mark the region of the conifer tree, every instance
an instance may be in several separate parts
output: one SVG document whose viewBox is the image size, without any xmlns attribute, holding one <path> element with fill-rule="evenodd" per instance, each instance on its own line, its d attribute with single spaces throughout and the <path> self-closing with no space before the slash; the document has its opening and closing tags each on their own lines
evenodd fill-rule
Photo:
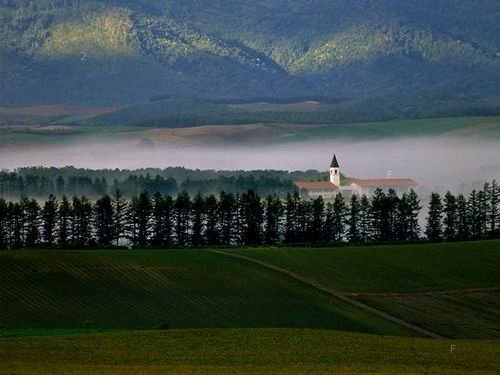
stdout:
<svg viewBox="0 0 500 375">
<path fill-rule="evenodd" d="M 281 220 L 284 209 L 279 197 L 275 195 L 270 195 L 266 198 L 265 209 L 265 219 L 264 230 L 265 228 L 264 239 L 265 243 L 269 245 L 274 245 L 280 242 L 282 229 L 281 226 Z"/>
<path fill-rule="evenodd" d="M 333 241 L 337 243 L 343 241 L 345 236 L 347 220 L 348 209 L 346 204 L 344 198 L 341 193 L 337 193 L 334 199 L 332 206 L 332 237 Z"/>
<path fill-rule="evenodd" d="M 72 210 L 71 205 L 69 201 L 66 196 L 63 196 L 58 208 L 57 217 L 58 225 L 57 223 L 58 231 L 58 242 L 61 247 L 64 247 L 68 245 L 70 240 L 71 227 L 72 215 Z"/>
<path fill-rule="evenodd" d="M 248 192 L 241 195 L 240 202 L 241 209 L 240 207 L 242 221 L 241 224 L 243 245 L 256 246 L 261 244 L 262 240 L 263 209 L 263 206 L 260 198 L 254 191 L 250 190 Z"/>
<path fill-rule="evenodd" d="M 230 193 L 221 192 L 219 198 L 219 220 L 220 226 L 221 244 L 228 246 L 234 243 L 234 239 L 235 231 L 236 209 L 237 211 L 236 199 L 234 195 Z"/>
<path fill-rule="evenodd" d="M 175 232 L 176 237 L 177 245 L 183 247 L 189 245 L 189 239 L 191 219 L 191 199 L 189 195 L 186 191 L 182 191 L 177 197 L 174 202 Z"/>
<path fill-rule="evenodd" d="M 303 199 L 299 199 L 297 203 L 296 216 L 296 243 L 306 243 L 310 241 L 310 235 L 311 213 L 311 201 Z"/>
<path fill-rule="evenodd" d="M 370 241 L 371 237 L 371 221 L 372 223 L 371 214 L 371 205 L 370 201 L 367 196 L 363 194 L 360 201 L 359 224 L 359 228 L 360 240 L 365 243 Z"/>
<path fill-rule="evenodd" d="M 444 216 L 443 220 L 444 228 L 444 238 L 449 241 L 455 240 L 457 235 L 458 208 L 457 204 L 456 197 L 448 191 L 444 198 Z"/>
<path fill-rule="evenodd" d="M 83 196 L 79 198 L 75 196 L 73 197 L 72 224 L 72 236 L 73 241 L 76 246 L 83 246 L 88 244 L 91 238 L 92 232 L 91 224 L 92 218 L 92 206 L 90 202 L 87 197 Z"/>
<path fill-rule="evenodd" d="M 220 214 L 222 202 L 218 202 L 216 197 L 212 194 L 205 198 L 204 206 L 206 222 L 205 227 L 205 241 L 208 246 L 214 246 L 219 244 L 222 224 L 219 222 L 219 218 L 222 218 L 222 215 Z"/>
<path fill-rule="evenodd" d="M 9 202 L 8 211 L 10 215 L 10 231 L 11 235 L 10 242 L 10 248 L 18 249 L 24 247 L 24 213 L 20 202 L 15 203 Z"/>
<path fill-rule="evenodd" d="M 285 230 L 284 228 L 285 236 L 285 243 L 290 244 L 296 243 L 297 237 L 297 208 L 299 199 L 299 195 L 296 191 L 293 195 L 289 193 L 287 194 L 285 206 Z"/>
<path fill-rule="evenodd" d="M 482 230 L 482 226 L 480 210 L 480 204 L 477 190 L 473 190 L 469 195 L 468 204 L 468 221 L 470 224 L 470 234 L 473 239 L 477 239 L 481 237 Z"/>
<path fill-rule="evenodd" d="M 361 233 L 360 216 L 362 211 L 360 201 L 357 195 L 353 194 L 350 200 L 349 212 L 348 227 L 349 225 L 348 232 L 348 238 L 350 242 L 359 242 L 361 238 L 360 231 Z"/>
<path fill-rule="evenodd" d="M 192 204 L 192 225 L 191 242 L 193 246 L 197 247 L 201 246 L 205 244 L 205 226 L 206 222 L 205 217 L 205 200 L 200 192 L 194 198 Z"/>
<path fill-rule="evenodd" d="M 384 236 L 385 228 L 387 220 L 385 209 L 386 202 L 386 195 L 381 189 L 377 188 L 374 193 L 372 198 L 371 207 L 371 213 L 373 237 L 374 241 L 382 241 L 387 239 Z"/>
<path fill-rule="evenodd" d="M 4 198 L 0 198 L 0 250 L 4 250 L 9 248 L 9 234 L 8 215 L 9 217 L 8 210 L 8 205 Z"/>
<path fill-rule="evenodd" d="M 114 216 L 112 200 L 108 195 L 104 195 L 104 196 L 96 201 L 95 206 L 95 223 L 96 235 L 97 243 L 101 246 L 106 247 L 111 245 L 115 237 L 114 234 L 114 229 L 115 225 L 113 220 Z"/>
<path fill-rule="evenodd" d="M 312 243 L 320 243 L 324 241 L 324 221 L 325 207 L 323 198 L 320 196 L 311 201 L 311 214 L 310 233 L 309 238 Z"/>
<path fill-rule="evenodd" d="M 43 225 L 43 240 L 46 245 L 50 247 L 54 245 L 56 237 L 56 232 L 58 203 L 54 195 L 50 195 L 48 199 L 45 203 L 43 209 L 42 215 Z"/>
<path fill-rule="evenodd" d="M 493 179 L 489 192 L 490 209 L 488 217 L 489 217 L 490 231 L 491 235 L 495 235 L 498 229 L 497 229 L 500 225 L 500 185 Z"/>
<path fill-rule="evenodd" d="M 25 245 L 27 248 L 36 246 L 39 242 L 40 238 L 40 206 L 35 199 L 26 200 L 21 202 L 25 213 L 25 223 L 26 227 L 25 232 Z"/>
<path fill-rule="evenodd" d="M 490 187 L 489 183 L 485 183 L 483 190 L 478 192 L 479 215 L 480 225 L 480 236 L 484 236 L 488 233 L 489 227 L 488 218 L 490 211 L 490 201 L 489 197 L 490 191 Z"/>
<path fill-rule="evenodd" d="M 409 215 L 408 220 L 409 229 L 408 238 L 410 240 L 415 240 L 419 239 L 420 235 L 419 214 L 422 207 L 420 204 L 420 201 L 417 194 L 412 188 L 408 194 L 408 210 Z"/>
<path fill-rule="evenodd" d="M 469 219 L 468 204 L 466 198 L 461 193 L 457 198 L 457 239 L 464 241 L 469 239 L 471 235 L 470 230 Z"/>
<path fill-rule="evenodd" d="M 441 197 L 438 193 L 432 193 L 430 197 L 428 215 L 426 229 L 426 235 L 429 241 L 438 241 L 442 240 L 442 231 L 443 233 L 442 225 L 442 221 L 443 209 Z"/>
<path fill-rule="evenodd" d="M 113 229 L 115 245 L 118 246 L 120 239 L 124 237 L 127 230 L 126 225 L 127 218 L 128 214 L 128 205 L 123 196 L 122 192 L 118 189 L 116 189 L 113 196 L 113 211 L 114 215 L 113 219 L 114 227 Z"/>
</svg>

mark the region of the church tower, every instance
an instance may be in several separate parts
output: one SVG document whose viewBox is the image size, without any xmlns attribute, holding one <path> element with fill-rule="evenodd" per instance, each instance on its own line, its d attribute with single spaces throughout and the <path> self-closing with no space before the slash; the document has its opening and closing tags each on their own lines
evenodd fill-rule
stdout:
<svg viewBox="0 0 500 375">
<path fill-rule="evenodd" d="M 334 154 L 330 167 L 330 182 L 338 187 L 340 186 L 340 168 L 335 155 Z"/>
</svg>

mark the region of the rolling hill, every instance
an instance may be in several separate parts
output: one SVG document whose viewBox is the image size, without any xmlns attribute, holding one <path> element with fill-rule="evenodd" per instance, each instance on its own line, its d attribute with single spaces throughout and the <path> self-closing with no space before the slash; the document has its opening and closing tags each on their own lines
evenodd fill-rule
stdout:
<svg viewBox="0 0 500 375">
<path fill-rule="evenodd" d="M 0 3 L 0 44 L 1 60 L 0 81 L 0 105 L 26 105 L 47 103 L 116 105 L 147 101 L 152 96 L 169 94 L 218 98 L 289 97 L 316 95 L 338 98 L 389 95 L 419 95 L 423 92 L 436 91 L 457 97 L 499 95 L 500 65 L 500 4 L 495 0 L 481 0 L 473 3 L 463 0 L 418 1 L 373 0 L 304 0 L 292 2 L 281 0 L 258 0 L 253 2 L 222 0 L 200 2 L 195 0 L 153 1 L 105 0 L 96 1 L 62 0 L 5 0 Z"/>
<path fill-rule="evenodd" d="M 68 329 L 108 330 L 114 329 L 203 328 L 320 328 L 396 336 L 441 336 L 464 339 L 480 338 L 491 339 L 500 337 L 498 317 L 500 298 L 497 277 L 500 263 L 498 248 L 499 240 L 458 244 L 372 247 L 351 247 L 331 249 L 255 249 L 214 251 L 206 250 L 65 251 L 21 250 L 0 253 L 0 334 L 17 334 L 26 330 L 42 331 Z"/>
</svg>

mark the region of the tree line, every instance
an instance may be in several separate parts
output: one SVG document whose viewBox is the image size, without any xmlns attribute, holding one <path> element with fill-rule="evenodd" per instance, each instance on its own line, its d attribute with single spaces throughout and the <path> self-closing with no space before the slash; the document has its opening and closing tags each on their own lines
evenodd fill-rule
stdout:
<svg viewBox="0 0 500 375">
<path fill-rule="evenodd" d="M 184 191 L 174 197 L 159 193 L 151 195 L 145 191 L 127 200 L 118 190 L 111 196 L 105 195 L 93 202 L 84 196 L 58 199 L 52 194 L 42 205 L 36 200 L 24 197 L 14 202 L 0 198 L 0 249 L 44 247 L 50 248 L 131 246 L 141 248 L 200 247 L 204 246 L 317 245 L 332 245 L 346 243 L 402 242 L 423 240 L 438 241 L 455 241 L 495 237 L 500 234 L 500 187 L 494 180 L 479 191 L 473 191 L 468 197 L 447 193 L 443 198 L 437 193 L 432 193 L 429 200 L 428 214 L 423 234 L 418 221 L 422 207 L 419 197 L 413 190 L 400 196 L 392 189 L 386 192 L 377 189 L 372 197 L 354 195 L 348 199 L 338 193 L 332 201 L 326 202 L 320 197 L 313 199 L 303 199 L 295 192 L 284 199 L 275 194 L 262 198 L 252 190 L 239 194 L 221 192 L 218 196 L 197 194 L 193 197 Z"/>
<path fill-rule="evenodd" d="M 129 198 L 142 192 L 153 194 L 157 192 L 176 196 L 180 191 L 185 191 L 194 196 L 199 192 L 204 194 L 225 192 L 240 193 L 251 190 L 263 195 L 275 193 L 283 197 L 297 189 L 291 179 L 284 179 L 270 171 L 256 176 L 252 174 L 230 175 L 219 174 L 212 178 L 194 179 L 188 177 L 179 183 L 175 178 L 158 174 L 154 176 L 148 173 L 144 174 L 130 174 L 125 178 L 112 180 L 109 184 L 107 178 L 102 175 L 94 177 L 90 174 L 72 174 L 64 177 L 59 174 L 55 177 L 38 173 L 34 173 L 24 173 L 0 171 L 0 196 L 11 198 L 23 196 L 40 197 L 45 197 L 51 194 L 58 196 L 65 196 L 82 195 L 91 198 L 96 198 L 113 192 L 117 190 L 121 191 L 123 195 Z"/>
</svg>

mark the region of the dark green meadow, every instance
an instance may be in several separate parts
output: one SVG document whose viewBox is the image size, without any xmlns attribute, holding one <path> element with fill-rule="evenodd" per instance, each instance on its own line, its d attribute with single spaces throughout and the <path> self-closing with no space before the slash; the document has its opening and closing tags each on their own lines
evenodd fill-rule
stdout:
<svg viewBox="0 0 500 375">
<path fill-rule="evenodd" d="M 333 249 L 289 249 L 285 251 L 271 251 L 258 249 L 246 251 L 245 255 L 261 260 L 308 277 L 332 289 L 349 294 L 355 299 L 416 325 L 450 338 L 500 338 L 500 240 L 489 241 L 420 245 L 406 245 L 355 247 L 348 247 Z"/>
<path fill-rule="evenodd" d="M 352 246 L 333 248 L 295 248 L 270 250 L 266 249 L 251 249 L 243 251 L 245 255 L 268 262 L 312 278 L 329 287 L 345 292 L 361 293 L 374 292 L 392 292 L 409 293 L 455 289 L 500 287 L 500 240 L 472 242 L 428 244 L 353 247 Z"/>
<path fill-rule="evenodd" d="M 321 292 L 258 265 L 207 251 L 185 250 L 157 251 L 152 250 L 120 251 L 33 251 L 4 252 L 0 254 L 0 300 L 3 307 L 0 313 L 0 324 L 8 334 L 18 329 L 72 329 L 77 328 L 100 329 L 138 329 L 216 327 L 310 327 L 394 335 L 412 335 L 412 332 L 329 297 Z"/>
<path fill-rule="evenodd" d="M 243 373 L 248 372 L 299 373 L 358 372 L 409 373 L 496 373 L 499 367 L 500 309 L 498 276 L 500 272 L 500 240 L 467 243 L 321 248 L 230 249 L 218 254 L 210 250 L 102 250 L 94 251 L 18 250 L 0 252 L 0 373 L 112 373 L 116 372 L 179 373 Z M 418 333 L 340 299 L 267 265 L 280 267 L 393 316 L 453 340 L 420 338 Z M 251 259 L 236 258 L 229 254 L 241 255 Z M 265 263 L 253 263 L 252 258 Z"/>
</svg>

